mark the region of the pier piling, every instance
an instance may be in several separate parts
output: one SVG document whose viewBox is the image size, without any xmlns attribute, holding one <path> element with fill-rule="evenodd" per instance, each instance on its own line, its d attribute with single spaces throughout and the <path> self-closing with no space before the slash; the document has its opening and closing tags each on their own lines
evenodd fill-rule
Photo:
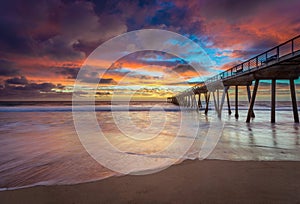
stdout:
<svg viewBox="0 0 300 204">
<path fill-rule="evenodd" d="M 231 113 L 230 101 L 229 98 L 229 94 L 227 90 L 227 95 L 226 93 L 227 97 L 228 110 L 228 114 L 231 115 L 232 111 Z M 228 88 L 229 90 L 229 87 Z"/>
<path fill-rule="evenodd" d="M 292 102 L 293 110 L 294 121 L 295 123 L 299 123 L 299 120 L 298 111 L 296 97 L 295 88 L 294 79 L 290 79 L 290 89 Z"/>
<path fill-rule="evenodd" d="M 257 79 L 256 78 L 255 83 L 252 95 L 250 102 L 250 103 L 247 116 L 246 122 L 249 123 L 250 121 L 251 116 L 251 112 L 253 111 L 254 104 L 257 92 L 259 83 L 259 80 Z"/>
<path fill-rule="evenodd" d="M 236 84 L 235 89 L 235 117 L 237 120 L 239 116 L 238 111 L 238 87 Z"/>
<path fill-rule="evenodd" d="M 271 87 L 272 85 L 271 92 L 272 92 L 271 95 L 271 123 L 275 123 L 275 119 L 276 115 L 275 116 L 276 112 L 275 114 L 276 98 L 276 79 L 272 79 L 272 83 Z"/>
<path fill-rule="evenodd" d="M 206 106 L 205 111 L 205 115 L 207 115 L 208 111 L 209 102 L 210 98 L 210 92 L 205 94 Z"/>
</svg>

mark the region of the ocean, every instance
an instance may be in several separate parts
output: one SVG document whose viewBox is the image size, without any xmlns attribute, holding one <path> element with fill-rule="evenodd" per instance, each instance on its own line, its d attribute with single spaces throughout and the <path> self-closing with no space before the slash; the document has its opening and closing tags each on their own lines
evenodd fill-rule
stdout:
<svg viewBox="0 0 300 204">
<path fill-rule="evenodd" d="M 270 124 L 270 101 L 257 101 L 254 108 L 256 117 L 249 124 L 245 123 L 247 112 L 248 102 L 239 102 L 239 119 L 234 118 L 234 104 L 232 104 L 233 113 L 230 117 L 224 105 L 221 122 L 215 123 L 217 116 L 211 108 L 206 117 L 203 110 L 197 111 L 189 109 L 182 110 L 173 104 L 153 101 L 155 102 L 131 102 L 128 107 L 122 103 L 115 105 L 113 110 L 109 102 L 96 102 L 95 113 L 98 124 L 105 139 L 115 148 L 108 148 L 106 143 L 96 143 L 97 133 L 92 131 L 88 134 L 79 137 L 73 121 L 72 108 L 72 102 L 0 102 L 0 190 L 6 190 L 38 185 L 50 185 L 73 184 L 104 179 L 113 176 L 119 176 L 128 173 L 138 174 L 144 170 L 151 170 L 153 163 L 158 164 L 155 168 L 163 168 L 182 161 L 188 159 L 202 159 L 198 152 L 205 148 L 203 144 L 212 137 L 216 144 L 209 147 L 213 150 L 204 158 L 211 159 L 241 161 L 245 160 L 264 161 L 300 161 L 300 125 L 294 123 L 290 102 L 277 102 L 276 123 Z M 83 137 L 87 137 L 95 152 L 101 152 L 97 155 L 92 157 L 83 142 Z M 82 125 L 88 120 L 84 117 L 91 111 L 88 107 L 79 107 L 76 111 L 82 115 Z M 221 138 L 214 138 L 217 134 Z M 88 122 L 84 127 L 89 127 Z"/>
</svg>

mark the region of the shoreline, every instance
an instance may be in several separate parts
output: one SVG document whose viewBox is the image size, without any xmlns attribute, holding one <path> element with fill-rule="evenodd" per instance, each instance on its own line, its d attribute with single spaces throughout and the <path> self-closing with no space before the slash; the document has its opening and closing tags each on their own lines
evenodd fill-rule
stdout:
<svg viewBox="0 0 300 204">
<path fill-rule="evenodd" d="M 174 165 L 160 172 L 153 174 L 137 176 L 132 175 L 116 176 L 111 177 L 97 181 L 78 184 L 45 186 L 37 186 L 12 190 L 0 191 L 0 197 L 1 203 L 105 203 L 181 203 L 210 202 L 219 203 L 242 202 L 270 202 L 293 203 L 300 202 L 300 162 L 294 161 L 233 161 L 211 160 L 186 160 L 181 163 Z"/>
</svg>

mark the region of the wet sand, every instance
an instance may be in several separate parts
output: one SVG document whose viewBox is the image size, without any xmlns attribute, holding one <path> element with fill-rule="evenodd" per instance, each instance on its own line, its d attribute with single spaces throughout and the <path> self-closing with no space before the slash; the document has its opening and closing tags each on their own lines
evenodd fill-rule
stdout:
<svg viewBox="0 0 300 204">
<path fill-rule="evenodd" d="M 129 176 L 114 177 L 95 182 L 73 185 L 51 186 L 40 186 L 15 190 L 0 192 L 0 199 L 2 204 L 5 203 L 200 203 L 230 203 L 234 202 L 241 203 L 275 203 L 300 203 L 300 162 L 287 162 L 265 161 L 261 162 L 253 161 L 229 161 L 207 160 L 205 161 L 185 161 L 179 165 L 175 165 L 165 170 L 155 174 L 139 176 L 127 175 Z"/>
</svg>

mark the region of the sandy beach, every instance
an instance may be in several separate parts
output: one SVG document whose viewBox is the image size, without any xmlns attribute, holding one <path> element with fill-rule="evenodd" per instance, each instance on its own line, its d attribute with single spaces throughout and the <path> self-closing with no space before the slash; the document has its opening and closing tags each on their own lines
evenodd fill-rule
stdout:
<svg viewBox="0 0 300 204">
<path fill-rule="evenodd" d="M 206 160 L 204 161 L 185 161 L 181 164 L 172 166 L 165 170 L 155 174 L 139 176 L 132 176 L 132 175 L 108 178 L 100 181 L 73 185 L 51 186 L 41 186 L 0 192 L 0 197 L 1 203 L 230 203 L 234 202 L 239 203 L 300 203 L 300 162 L 252 161 L 228 161 Z"/>
</svg>

